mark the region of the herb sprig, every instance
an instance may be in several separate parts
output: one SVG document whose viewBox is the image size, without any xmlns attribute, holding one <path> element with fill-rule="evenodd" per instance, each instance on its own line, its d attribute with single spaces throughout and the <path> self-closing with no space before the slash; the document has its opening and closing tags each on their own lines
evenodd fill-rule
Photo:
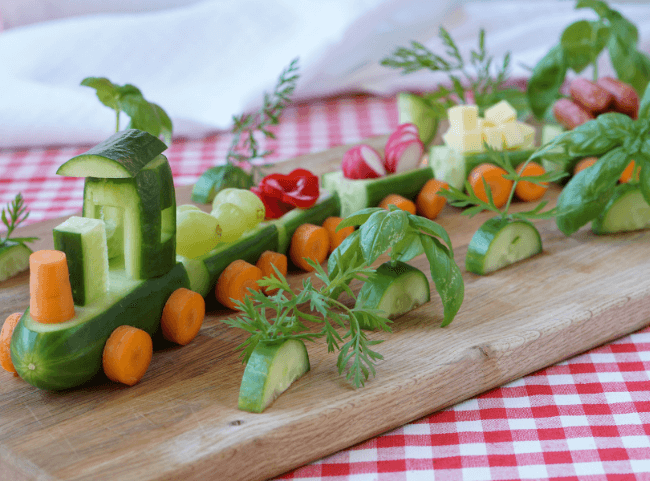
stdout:
<svg viewBox="0 0 650 481">
<path fill-rule="evenodd" d="M 480 113 L 500 100 L 507 100 L 522 116 L 526 115 L 528 107 L 525 93 L 515 88 L 503 88 L 509 76 L 511 53 L 506 53 L 502 63 L 498 66 L 493 56 L 488 54 L 485 43 L 485 32 L 482 28 L 479 33 L 478 50 L 471 50 L 469 60 L 464 59 L 457 45 L 447 30 L 440 26 L 439 36 L 445 48 L 446 58 L 436 54 L 419 42 L 412 40 L 410 48 L 398 47 L 392 55 L 383 59 L 380 64 L 395 69 L 401 69 L 404 75 L 424 69 L 448 73 L 452 88 L 442 86 L 423 97 L 434 106 L 437 102 L 442 108 L 435 109 L 435 114 L 442 118 L 446 117 L 446 110 L 453 105 L 473 103 L 479 107 Z M 471 91 L 473 102 L 467 95 L 467 90 Z"/>
<path fill-rule="evenodd" d="M 149 132 L 156 137 L 162 136 L 167 145 L 171 145 L 172 129 L 172 122 L 166 112 L 157 104 L 147 101 L 140 90 L 132 84 L 126 84 L 122 86 L 112 83 L 109 79 L 102 77 L 88 77 L 82 80 L 81 85 L 95 88 L 97 96 L 102 103 L 116 112 L 116 132 L 120 131 L 120 111 L 124 113 L 131 118 L 127 128 L 133 128 Z"/>
<path fill-rule="evenodd" d="M 527 89 L 527 96 L 533 113 L 537 118 L 542 118 L 556 99 L 560 97 L 560 88 L 564 82 L 568 69 L 580 74 L 590 64 L 593 68 L 593 81 L 598 79 L 598 68 L 597 61 L 603 50 L 607 49 L 612 64 L 620 80 L 633 86 L 638 93 L 643 92 L 650 79 L 650 57 L 637 49 L 638 33 L 636 26 L 617 11 L 612 9 L 603 0 L 577 0 L 575 9 L 589 8 L 599 16 L 598 20 L 581 20 L 573 23 L 564 30 L 558 43 L 540 60 L 534 68 Z"/>
<path fill-rule="evenodd" d="M 7 233 L 4 239 L 0 235 L 0 247 L 4 246 L 9 240 L 23 244 L 27 242 L 32 242 L 39 239 L 36 237 L 20 237 L 10 238 L 11 235 L 18 226 L 28 218 L 29 214 L 26 207 L 21 193 L 18 193 L 13 201 L 7 204 L 6 210 L 3 208 L 1 216 L 2 223 L 7 227 Z"/>
<path fill-rule="evenodd" d="M 364 264 L 349 266 L 340 265 L 336 275 L 331 279 L 318 263 L 309 262 L 315 269 L 315 276 L 325 284 L 319 288 L 315 287 L 309 277 L 303 280 L 302 288 L 294 294 L 285 277 L 274 267 L 278 278 L 263 278 L 259 285 L 279 290 L 271 298 L 259 292 L 253 292 L 242 302 L 237 303 L 243 314 L 237 318 L 224 320 L 230 327 L 242 329 L 250 335 L 239 347 L 242 359 L 245 364 L 259 342 L 295 339 L 313 341 L 325 337 L 329 352 L 338 352 L 337 365 L 339 374 L 346 372 L 346 378 L 357 388 L 363 386 L 370 375 L 375 375 L 375 363 L 384 357 L 371 348 L 383 341 L 369 339 L 359 325 L 368 324 L 390 333 L 389 320 L 380 316 L 376 310 L 348 307 L 334 298 L 332 294 L 342 288 L 354 299 L 354 295 L 348 285 L 352 279 L 365 280 L 375 271 Z M 319 331 L 311 332 L 305 321 L 322 325 Z M 347 326 L 347 331 L 342 335 L 336 330 Z M 273 312 L 271 322 L 266 310 Z"/>
<path fill-rule="evenodd" d="M 263 159 L 274 152 L 270 150 L 262 150 L 255 133 L 260 133 L 266 138 L 273 139 L 277 138 L 270 127 L 278 124 L 282 112 L 290 102 L 290 97 L 295 90 L 299 74 L 298 58 L 294 58 L 288 66 L 284 68 L 279 77 L 272 93 L 264 93 L 263 107 L 257 112 L 233 117 L 233 132 L 234 136 L 229 150 L 226 157 L 227 163 L 236 165 L 256 159 Z M 260 176 L 261 165 L 252 165 L 253 176 Z"/>
<path fill-rule="evenodd" d="M 555 171 L 536 176 L 528 176 L 522 175 L 514 168 L 506 151 L 498 151 L 484 143 L 485 150 L 492 162 L 507 172 L 503 177 L 514 182 L 507 201 L 502 209 L 496 206 L 493 200 L 490 188 L 483 177 L 482 181 L 488 199 L 488 203 L 478 197 L 467 180 L 465 184 L 465 192 L 452 186 L 439 192 L 448 199 L 451 205 L 458 207 L 470 207 L 464 210 L 461 214 L 471 217 L 485 210 L 494 212 L 505 219 L 528 221 L 532 219 L 545 219 L 554 217 L 557 213 L 557 208 L 542 211 L 549 201 L 543 201 L 539 203 L 531 210 L 518 212 L 509 212 L 517 184 L 522 181 L 526 181 L 536 185 L 544 185 L 559 180 L 567 175 L 565 172 Z M 521 165 L 521 172 L 523 172 L 527 164 L 531 161 L 532 156 Z"/>
</svg>

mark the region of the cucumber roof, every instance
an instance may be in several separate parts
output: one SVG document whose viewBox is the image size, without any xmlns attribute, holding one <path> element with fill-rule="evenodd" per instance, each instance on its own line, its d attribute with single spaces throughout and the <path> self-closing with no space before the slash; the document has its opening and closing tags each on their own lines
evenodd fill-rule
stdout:
<svg viewBox="0 0 650 481">
<path fill-rule="evenodd" d="M 56 174 L 71 177 L 122 178 L 133 178 L 151 161 L 164 151 L 167 147 L 164 142 L 147 132 L 135 129 L 130 129 L 118 132 L 86 152 L 72 158 L 59 167 Z"/>
</svg>

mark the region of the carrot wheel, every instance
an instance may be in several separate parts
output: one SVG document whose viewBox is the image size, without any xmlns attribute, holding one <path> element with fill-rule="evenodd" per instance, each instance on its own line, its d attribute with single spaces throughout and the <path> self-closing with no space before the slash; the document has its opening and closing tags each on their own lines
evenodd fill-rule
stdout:
<svg viewBox="0 0 650 481">
<path fill-rule="evenodd" d="M 10 348 L 11 337 L 16 326 L 23 314 L 19 312 L 18 313 L 14 313 L 7 317 L 2 326 L 0 333 L 0 366 L 7 371 L 15 374 L 16 370 L 11 359 Z"/>
<path fill-rule="evenodd" d="M 631 181 L 635 170 L 636 165 L 633 159 L 627 166 L 620 176 L 619 181 L 622 183 L 627 183 Z M 638 177 L 634 180 L 638 180 Z"/>
<path fill-rule="evenodd" d="M 499 208 L 505 205 L 510 194 L 513 182 L 503 177 L 507 172 L 503 169 L 493 164 L 481 164 L 473 169 L 469 176 L 469 182 L 472 189 L 477 197 L 487 203 L 488 199 L 482 179 L 484 179 L 490 189 L 495 206 Z"/>
<path fill-rule="evenodd" d="M 432 220 L 436 218 L 446 204 L 446 198 L 439 194 L 439 190 L 448 188 L 448 184 L 446 182 L 435 179 L 430 179 L 422 188 L 419 193 L 416 200 L 417 213 L 422 216 Z"/>
<path fill-rule="evenodd" d="M 334 217 L 329 217 L 323 222 L 322 226 L 327 230 L 330 240 L 329 253 L 332 253 L 348 236 L 354 232 L 354 227 L 350 226 L 343 228 L 337 231 L 338 225 L 342 222 L 343 218 L 332 216 Z"/>
<path fill-rule="evenodd" d="M 303 224 L 297 228 L 292 237 L 289 250 L 290 257 L 295 265 L 305 271 L 310 272 L 315 269 L 306 261 L 310 260 L 319 264 L 323 263 L 328 256 L 330 239 L 327 231 L 324 227 L 311 224 Z"/>
<path fill-rule="evenodd" d="M 540 185 L 535 184 L 529 181 L 518 181 L 515 190 L 515 195 L 521 200 L 527 202 L 538 200 L 540 198 L 544 195 L 548 188 L 548 184 Z M 517 173 L 523 176 L 530 176 L 530 177 L 542 175 L 546 173 L 545 169 L 539 164 L 534 162 L 529 162 L 523 170 L 522 169 L 523 164 L 517 169 Z"/>
<path fill-rule="evenodd" d="M 202 296 L 195 292 L 185 288 L 178 288 L 172 294 L 167 301 L 164 307 L 161 320 L 161 326 L 163 335 L 166 339 L 181 345 L 186 345 L 196 337 L 202 325 L 205 315 L 205 302 Z"/>
<path fill-rule="evenodd" d="M 262 271 L 262 277 L 274 278 L 277 279 L 276 273 L 273 267 L 275 267 L 283 276 L 287 276 L 288 262 L 287 257 L 283 254 L 268 250 L 263 252 L 255 265 Z M 274 294 L 277 290 L 266 287 L 262 287 L 263 292 L 268 295 Z"/>
<path fill-rule="evenodd" d="M 140 329 L 123 324 L 114 330 L 104 346 L 102 362 L 104 371 L 107 377 L 113 381 L 122 383 L 131 386 L 135 384 L 144 376 L 151 362 L 153 351 L 152 339 L 148 333 Z"/>
<path fill-rule="evenodd" d="M 234 310 L 239 310 L 234 301 L 243 302 L 246 296 L 249 295 L 249 289 L 259 292 L 261 289 L 257 282 L 263 277 L 261 269 L 243 260 L 239 259 L 234 261 L 228 265 L 220 275 L 215 288 L 215 294 L 218 301 L 223 305 Z"/>
<path fill-rule="evenodd" d="M 597 157 L 586 157 L 581 160 L 575 165 L 573 173 L 575 175 L 581 171 L 595 164 L 598 159 Z"/>
<path fill-rule="evenodd" d="M 416 211 L 416 207 L 415 203 L 404 197 L 400 195 L 396 194 L 389 194 L 380 202 L 379 207 L 387 209 L 389 205 L 393 205 L 400 209 L 408 212 L 415 215 Z"/>
</svg>

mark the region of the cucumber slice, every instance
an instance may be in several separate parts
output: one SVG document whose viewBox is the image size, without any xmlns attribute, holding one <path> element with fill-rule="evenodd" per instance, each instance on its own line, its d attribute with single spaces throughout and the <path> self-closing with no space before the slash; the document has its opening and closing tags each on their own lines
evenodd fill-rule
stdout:
<svg viewBox="0 0 650 481">
<path fill-rule="evenodd" d="M 384 316 L 390 319 L 397 317 L 429 301 L 430 297 L 430 288 L 428 280 L 422 271 L 401 261 L 391 262 L 389 261 L 378 267 L 375 273 L 363 285 L 358 295 L 355 308 L 377 309 L 382 311 Z M 372 329 L 376 327 L 364 324 L 360 326 L 365 329 Z"/>
<path fill-rule="evenodd" d="M 248 174 L 240 168 L 230 164 L 211 167 L 202 174 L 194 185 L 191 196 L 192 201 L 206 204 L 211 203 L 218 192 L 226 188 L 237 188 L 248 189 L 253 186 L 253 181 L 252 176 Z"/>
<path fill-rule="evenodd" d="M 331 172 L 323 175 L 322 180 L 323 188 L 333 193 L 336 192 L 339 196 L 341 207 L 340 217 L 344 218 L 364 208 L 377 206 L 388 193 L 398 194 L 413 200 L 427 181 L 433 178 L 433 171 L 429 166 L 397 174 L 392 174 L 377 179 L 359 180 L 351 180 L 344 177 L 342 171 Z"/>
<path fill-rule="evenodd" d="M 262 412 L 297 379 L 310 370 L 310 366 L 307 351 L 303 341 L 290 339 L 283 341 L 260 341 L 253 351 L 246 365 L 240 388 L 238 406 L 240 410 L 258 413 Z"/>
<path fill-rule="evenodd" d="M 53 229 L 54 249 L 65 252 L 68 267 L 74 303 L 80 307 L 91 303 L 107 293 L 109 289 L 109 273 L 108 254 L 105 229 L 103 220 L 73 216 Z"/>
<path fill-rule="evenodd" d="M 542 252 L 541 236 L 533 224 L 525 221 L 505 219 L 499 216 L 487 220 L 473 236 L 469 244 L 466 259 L 466 270 L 478 274 L 483 275 L 497 270 L 509 265 Z"/>
<path fill-rule="evenodd" d="M 467 179 L 472 169 L 481 164 L 486 163 L 493 163 L 488 153 L 461 153 L 450 147 L 445 145 L 433 145 L 429 152 L 429 164 L 433 170 L 436 179 L 447 182 L 451 186 L 455 187 L 462 190 Z M 534 150 L 514 150 L 510 151 L 506 151 L 513 166 L 516 167 L 531 156 Z"/>
<path fill-rule="evenodd" d="M 415 94 L 407 92 L 400 92 L 397 97 L 398 120 L 399 124 L 408 123 L 412 123 L 418 127 L 419 135 L 420 139 L 425 147 L 432 142 L 437 132 L 438 124 L 436 113 L 427 99 Z"/>
<path fill-rule="evenodd" d="M 603 211 L 592 223 L 592 231 L 597 234 L 606 234 L 620 232 L 626 232 L 644 229 L 650 227 L 650 206 L 645 200 L 638 184 L 619 184 L 616 188 L 614 193 Z"/>
<path fill-rule="evenodd" d="M 0 282 L 10 278 L 22 271 L 27 270 L 29 266 L 29 257 L 33 251 L 30 248 L 23 244 L 7 240 L 0 248 Z"/>
<path fill-rule="evenodd" d="M 210 290 L 210 273 L 202 260 L 189 258 L 181 255 L 176 256 L 177 261 L 182 263 L 186 270 L 189 280 L 191 290 L 200 294 L 204 297 L 206 297 Z"/>
</svg>

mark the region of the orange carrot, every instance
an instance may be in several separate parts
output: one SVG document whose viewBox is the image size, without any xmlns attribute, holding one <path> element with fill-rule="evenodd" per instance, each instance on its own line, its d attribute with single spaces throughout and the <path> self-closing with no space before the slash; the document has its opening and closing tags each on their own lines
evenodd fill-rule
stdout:
<svg viewBox="0 0 650 481">
<path fill-rule="evenodd" d="M 292 237 L 289 250 L 290 257 L 294 264 L 305 271 L 310 272 L 315 269 L 307 263 L 307 258 L 319 264 L 326 260 L 329 249 L 329 236 L 327 231 L 324 227 L 311 224 L 303 224 L 297 228 Z"/>
<path fill-rule="evenodd" d="M 255 265 L 262 271 L 262 277 L 277 278 L 273 265 L 279 270 L 282 275 L 286 277 L 288 261 L 286 255 L 268 250 L 263 252 Z M 263 292 L 268 295 L 272 295 L 277 292 L 277 288 L 272 289 L 267 287 L 262 287 Z"/>
<path fill-rule="evenodd" d="M 416 200 L 417 213 L 420 215 L 432 220 L 435 219 L 446 204 L 446 198 L 438 193 L 442 189 L 448 188 L 448 184 L 446 182 L 435 179 L 430 179 L 422 188 L 419 193 Z"/>
<path fill-rule="evenodd" d="M 0 332 L 0 366 L 7 371 L 16 374 L 16 370 L 11 359 L 10 348 L 11 337 L 16 326 L 22 316 L 22 313 L 18 312 L 12 314 L 6 318 Z"/>
<path fill-rule="evenodd" d="M 391 204 L 400 209 L 408 212 L 415 215 L 416 211 L 416 207 L 415 203 L 404 197 L 400 195 L 396 194 L 389 194 L 380 202 L 379 207 L 386 209 Z"/>
<path fill-rule="evenodd" d="M 191 290 L 184 288 L 177 288 L 168 299 L 164 307 L 161 320 L 161 326 L 163 335 L 166 339 L 181 345 L 185 345 L 195 338 L 199 331 L 203 322 L 205 314 L 205 301 L 201 295 Z"/>
<path fill-rule="evenodd" d="M 586 157 L 581 160 L 575 165 L 574 170 L 574 175 L 587 168 L 590 167 L 595 164 L 598 159 L 597 157 Z"/>
<path fill-rule="evenodd" d="M 71 319 L 75 314 L 71 287 L 65 253 L 60 251 L 52 250 L 41 250 L 30 254 L 30 314 L 33 319 L 42 323 L 60 323 Z"/>
<path fill-rule="evenodd" d="M 220 275 L 216 285 L 215 292 L 217 300 L 223 305 L 234 310 L 238 309 L 234 301 L 239 301 L 243 302 L 246 296 L 249 295 L 249 289 L 259 292 L 261 289 L 257 282 L 263 277 L 262 272 L 259 268 L 243 260 L 239 259 L 234 261 L 228 265 Z"/>
<path fill-rule="evenodd" d="M 337 231 L 336 229 L 343 219 L 340 217 L 334 217 L 329 217 L 324 221 L 322 225 L 327 231 L 329 236 L 330 242 L 329 253 L 333 252 L 348 236 L 354 232 L 354 226 L 349 226 L 344 228 Z"/>
<path fill-rule="evenodd" d="M 490 189 L 495 206 L 499 208 L 505 205 L 512 189 L 513 182 L 503 177 L 507 173 L 504 169 L 492 164 L 481 164 L 473 169 L 470 173 L 469 178 L 469 182 L 472 189 L 477 197 L 487 203 L 488 199 L 482 180 L 484 178 Z"/>
<path fill-rule="evenodd" d="M 104 347 L 102 360 L 104 372 L 110 380 L 131 386 L 135 384 L 144 376 L 151 362 L 153 350 L 152 339 L 148 333 L 140 329 L 127 325 L 123 325 L 116 328 L 111 334 Z"/>
<path fill-rule="evenodd" d="M 518 182 L 515 188 L 515 195 L 521 200 L 526 202 L 535 201 L 542 197 L 548 188 L 548 184 L 538 185 L 526 180 Z M 529 162 L 522 171 L 523 164 L 518 167 L 517 171 L 520 175 L 533 177 L 542 175 L 546 173 L 545 169 L 539 164 L 535 162 Z"/>
<path fill-rule="evenodd" d="M 634 160 L 632 160 L 625 169 L 618 180 L 622 183 L 627 183 L 631 181 L 636 167 Z M 639 179 L 638 172 L 635 180 Z"/>
</svg>

